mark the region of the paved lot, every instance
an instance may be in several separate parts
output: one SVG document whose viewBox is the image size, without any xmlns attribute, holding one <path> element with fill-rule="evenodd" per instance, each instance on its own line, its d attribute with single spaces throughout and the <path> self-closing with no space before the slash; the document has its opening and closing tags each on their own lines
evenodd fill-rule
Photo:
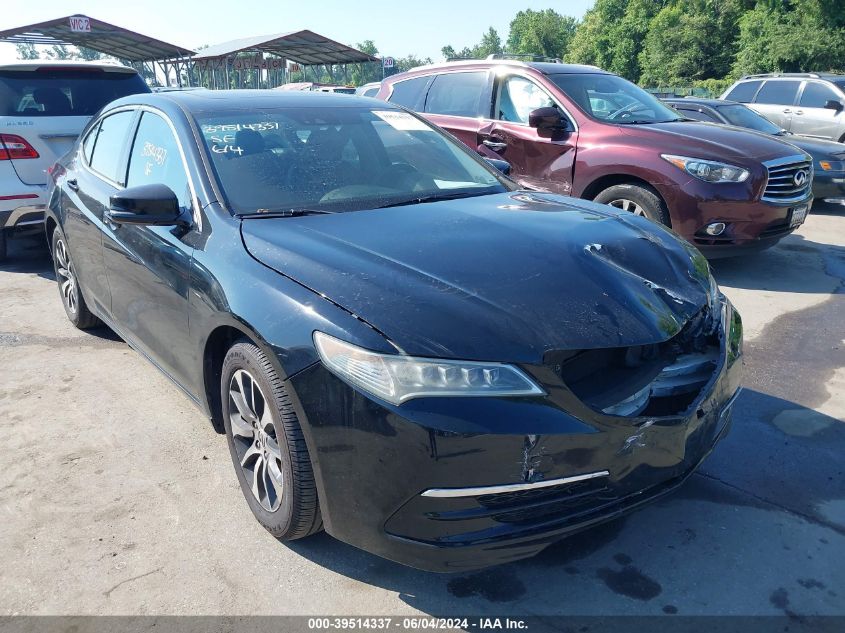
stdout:
<svg viewBox="0 0 845 633">
<path fill-rule="evenodd" d="M 323 535 L 287 546 L 274 541 L 252 518 L 238 488 L 224 439 L 166 379 L 107 330 L 84 334 L 71 328 L 62 311 L 44 246 L 37 241 L 17 241 L 10 260 L 0 270 L 0 615 L 15 614 L 502 614 L 845 614 L 845 257 L 845 215 L 812 215 L 805 227 L 773 250 L 746 259 L 717 262 L 714 269 L 724 290 L 742 311 L 747 329 L 746 388 L 737 405 L 733 432 L 680 492 L 640 512 L 555 545 L 535 559 L 467 575 L 446 576 L 414 571 L 361 552 Z"/>
</svg>

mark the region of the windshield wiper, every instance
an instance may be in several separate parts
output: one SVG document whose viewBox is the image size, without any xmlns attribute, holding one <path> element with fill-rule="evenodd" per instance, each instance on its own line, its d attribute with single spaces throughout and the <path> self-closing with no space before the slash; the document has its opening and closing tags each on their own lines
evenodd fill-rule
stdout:
<svg viewBox="0 0 845 633">
<path fill-rule="evenodd" d="M 332 214 L 337 212 L 327 210 L 308 208 L 295 208 L 291 209 L 274 210 L 264 209 L 259 209 L 253 213 L 249 213 L 239 214 L 238 217 L 243 218 L 273 218 L 300 217 L 308 215 Z"/>
<path fill-rule="evenodd" d="M 442 193 L 430 194 L 409 199 L 382 205 L 376 208 L 387 208 L 434 202 L 486 195 L 492 192 L 487 191 L 464 191 L 457 193 Z"/>
</svg>

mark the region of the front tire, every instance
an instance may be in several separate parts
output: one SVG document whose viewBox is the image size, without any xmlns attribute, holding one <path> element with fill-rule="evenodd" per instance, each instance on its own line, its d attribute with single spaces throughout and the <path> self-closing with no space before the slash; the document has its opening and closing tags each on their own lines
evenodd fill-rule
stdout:
<svg viewBox="0 0 845 633">
<path fill-rule="evenodd" d="M 633 184 L 622 184 L 609 187 L 602 191 L 594 198 L 594 202 L 603 203 L 645 217 L 671 228 L 671 220 L 665 204 L 655 191 L 645 186 Z"/>
<path fill-rule="evenodd" d="M 68 318 L 75 327 L 82 330 L 90 329 L 102 325 L 101 321 L 89 310 L 81 291 L 65 236 L 57 227 L 53 233 L 51 244 L 51 252 L 53 257 L 54 269 L 63 306 Z"/>
<path fill-rule="evenodd" d="M 246 501 L 259 523 L 279 540 L 292 540 L 308 536 L 322 529 L 322 524 L 313 472 L 307 446 L 289 396 L 280 378 L 265 354 L 253 343 L 243 340 L 232 346 L 224 360 L 221 378 L 221 397 L 223 421 L 232 460 Z"/>
</svg>

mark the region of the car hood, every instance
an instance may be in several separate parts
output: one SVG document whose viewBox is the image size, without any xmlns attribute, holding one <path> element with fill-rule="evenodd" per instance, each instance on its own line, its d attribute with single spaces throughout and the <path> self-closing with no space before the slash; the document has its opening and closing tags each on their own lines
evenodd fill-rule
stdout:
<svg viewBox="0 0 845 633">
<path fill-rule="evenodd" d="M 261 262 L 331 300 L 381 331 L 401 351 L 411 355 L 518 362 L 539 362 L 546 351 L 627 346 L 661 342 L 671 337 L 708 302 L 709 278 L 706 260 L 690 245 L 648 220 L 593 203 L 543 194 L 517 192 L 383 209 L 303 217 L 243 219 L 242 234 L 247 251 Z"/>
<path fill-rule="evenodd" d="M 777 138 L 791 144 L 808 153 L 816 160 L 845 160 L 845 144 L 830 140 L 816 138 L 792 134 L 786 134 L 778 137 Z"/>
<path fill-rule="evenodd" d="M 636 136 L 643 140 L 650 141 L 667 153 L 676 153 L 691 157 L 715 160 L 740 159 L 740 163 L 752 161 L 763 162 L 796 154 L 794 148 L 789 146 L 785 140 L 773 136 L 722 124 L 688 121 L 620 126 L 625 134 Z"/>
</svg>

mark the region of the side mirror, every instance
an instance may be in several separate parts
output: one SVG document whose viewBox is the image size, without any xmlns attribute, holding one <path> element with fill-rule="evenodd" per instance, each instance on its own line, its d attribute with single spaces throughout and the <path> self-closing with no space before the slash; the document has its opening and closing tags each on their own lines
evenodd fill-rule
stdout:
<svg viewBox="0 0 845 633">
<path fill-rule="evenodd" d="M 483 157 L 488 164 L 496 169 L 505 175 L 509 174 L 511 170 L 511 164 L 505 160 Z"/>
<path fill-rule="evenodd" d="M 188 224 L 181 211 L 176 194 L 166 185 L 156 183 L 128 188 L 110 197 L 110 205 L 106 218 L 117 224 L 153 225 L 158 226 L 183 225 Z"/>
<path fill-rule="evenodd" d="M 825 109 L 830 109 L 834 110 L 838 112 L 845 109 L 845 105 L 841 102 L 837 100 L 831 99 L 827 100 L 824 106 Z"/>
<path fill-rule="evenodd" d="M 557 108 L 551 107 L 542 107 L 534 110 L 529 113 L 529 126 L 539 131 L 554 132 L 561 132 L 569 129 L 568 123 Z"/>
</svg>

